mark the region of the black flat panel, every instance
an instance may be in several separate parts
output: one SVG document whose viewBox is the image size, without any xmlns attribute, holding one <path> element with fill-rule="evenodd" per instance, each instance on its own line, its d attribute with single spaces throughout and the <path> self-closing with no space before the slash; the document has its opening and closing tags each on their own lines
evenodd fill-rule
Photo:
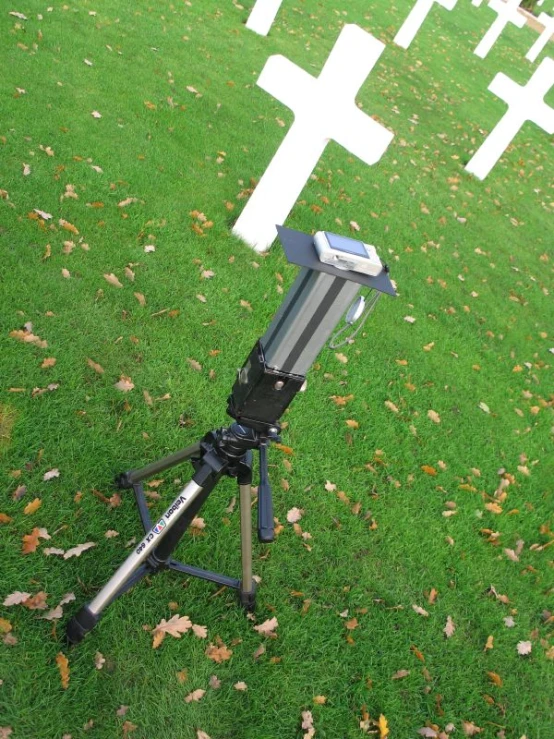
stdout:
<svg viewBox="0 0 554 739">
<path fill-rule="evenodd" d="M 320 261 L 313 243 L 313 237 L 309 234 L 290 229 L 277 225 L 278 235 L 288 260 L 292 263 L 313 270 L 326 273 L 336 277 L 351 281 L 390 295 L 396 297 L 396 292 L 387 273 L 383 270 L 380 275 L 374 277 L 351 271 L 340 270 L 330 265 L 325 264 Z"/>
</svg>

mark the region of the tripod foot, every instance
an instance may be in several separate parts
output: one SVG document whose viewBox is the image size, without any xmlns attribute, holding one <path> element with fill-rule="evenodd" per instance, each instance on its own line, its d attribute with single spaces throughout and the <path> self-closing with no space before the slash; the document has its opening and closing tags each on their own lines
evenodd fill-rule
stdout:
<svg viewBox="0 0 554 739">
<path fill-rule="evenodd" d="M 85 605 L 80 610 L 68 623 L 66 630 L 66 638 L 69 645 L 72 646 L 78 644 L 86 635 L 98 622 L 100 618 L 100 614 L 95 614 Z"/>
<path fill-rule="evenodd" d="M 255 611 L 256 605 L 256 592 L 254 588 L 249 592 L 245 592 L 239 589 L 239 596 L 240 602 L 242 606 L 247 612 L 251 613 Z"/>
</svg>

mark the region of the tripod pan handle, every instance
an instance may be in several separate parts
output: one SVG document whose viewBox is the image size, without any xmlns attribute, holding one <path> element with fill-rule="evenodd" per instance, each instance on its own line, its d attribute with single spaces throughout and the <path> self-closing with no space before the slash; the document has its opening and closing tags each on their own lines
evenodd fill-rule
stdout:
<svg viewBox="0 0 554 739">
<path fill-rule="evenodd" d="M 274 539 L 274 527 L 273 514 L 272 493 L 268 476 L 267 445 L 261 444 L 259 448 L 260 458 L 260 483 L 258 493 L 258 537 L 260 542 L 265 543 L 271 543 Z"/>
</svg>

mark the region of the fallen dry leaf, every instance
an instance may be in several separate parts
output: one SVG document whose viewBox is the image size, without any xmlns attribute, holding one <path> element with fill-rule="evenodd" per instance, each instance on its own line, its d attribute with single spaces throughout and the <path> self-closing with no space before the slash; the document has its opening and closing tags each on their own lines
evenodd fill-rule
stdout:
<svg viewBox="0 0 554 739">
<path fill-rule="evenodd" d="M 491 671 L 487 671 L 487 675 L 492 682 L 497 686 L 502 688 L 503 682 L 500 676 L 496 673 Z"/>
<path fill-rule="evenodd" d="M 205 652 L 207 657 L 217 663 L 221 663 L 227 660 L 229 660 L 232 655 L 232 650 L 228 649 L 224 644 L 217 646 L 211 643 Z"/>
<path fill-rule="evenodd" d="M 401 669 L 392 675 L 391 679 L 395 680 L 402 679 L 410 675 L 410 671 L 411 670 Z"/>
<path fill-rule="evenodd" d="M 53 357 L 49 357 L 44 359 L 40 366 L 43 370 L 44 369 L 52 367 L 56 364 L 57 359 Z"/>
<path fill-rule="evenodd" d="M 62 687 L 64 690 L 68 688 L 70 675 L 69 662 L 66 656 L 60 651 L 56 657 L 56 662 L 58 666 L 60 673 Z"/>
<path fill-rule="evenodd" d="M 93 541 L 88 541 L 83 544 L 79 544 L 75 547 L 66 551 L 63 556 L 64 559 L 68 559 L 71 557 L 80 557 L 82 553 L 96 546 L 96 543 Z"/>
<path fill-rule="evenodd" d="M 199 702 L 202 698 L 205 695 L 206 691 L 202 689 L 197 689 L 189 693 L 185 698 L 185 703 L 195 702 Z"/>
<path fill-rule="evenodd" d="M 15 591 L 15 592 L 7 596 L 3 602 L 3 605 L 9 607 L 9 606 L 18 605 L 23 603 L 30 598 L 30 593 L 19 591 Z"/>
<path fill-rule="evenodd" d="M 154 638 L 152 647 L 156 649 L 160 646 L 167 633 L 175 638 L 179 638 L 192 627 L 192 623 L 188 616 L 179 617 L 179 614 L 175 614 L 169 621 L 162 619 L 160 623 L 156 626 L 152 633 Z"/>
<path fill-rule="evenodd" d="M 429 616 L 429 614 L 426 610 L 419 606 L 415 604 L 411 604 L 414 611 L 420 615 L 427 617 Z"/>
<path fill-rule="evenodd" d="M 42 504 L 41 499 L 36 498 L 26 505 L 23 512 L 26 515 L 30 515 L 34 513 L 39 509 Z"/>
<path fill-rule="evenodd" d="M 443 630 L 444 634 L 445 634 L 446 638 L 450 638 L 454 633 L 456 628 L 451 616 L 447 616 L 447 620 L 446 625 Z"/>
<path fill-rule="evenodd" d="M 113 273 L 109 273 L 111 274 L 105 274 L 103 275 L 105 280 L 110 284 L 116 287 L 121 288 L 123 287 L 122 283 L 119 280 Z"/>
<path fill-rule="evenodd" d="M 50 470 L 43 475 L 43 480 L 46 481 L 59 477 L 60 474 L 59 469 L 55 468 Z"/>
<path fill-rule="evenodd" d="M 532 645 L 531 641 L 519 641 L 517 645 L 517 653 L 521 656 L 527 655 L 531 653 L 532 649 Z"/>
<path fill-rule="evenodd" d="M 202 369 L 202 365 L 196 360 L 191 358 L 187 358 L 187 361 L 189 365 L 193 370 L 197 371 L 201 371 Z"/>
<path fill-rule="evenodd" d="M 135 386 L 130 377 L 121 374 L 120 379 L 117 383 L 113 384 L 115 388 L 123 392 L 128 392 L 132 390 Z"/>
<path fill-rule="evenodd" d="M 238 691 L 247 691 L 247 684 L 243 681 L 239 681 L 232 686 Z"/>
<path fill-rule="evenodd" d="M 104 368 L 99 364 L 95 362 L 89 358 L 86 359 L 88 366 L 92 368 L 93 370 L 99 374 L 103 374 L 104 372 Z"/>
<path fill-rule="evenodd" d="M 278 621 L 276 617 L 274 617 L 265 621 L 261 625 L 254 626 L 254 630 L 261 634 L 269 636 L 275 635 L 275 630 L 278 626 Z"/>
<path fill-rule="evenodd" d="M 441 421 L 440 416 L 437 412 L 433 410 L 429 410 L 427 414 L 428 418 L 434 422 L 434 423 L 439 424 Z"/>
<path fill-rule="evenodd" d="M 103 667 L 106 661 L 104 657 L 101 652 L 97 651 L 95 655 L 95 657 L 94 661 L 96 669 L 99 670 Z"/>
<path fill-rule="evenodd" d="M 386 717 L 382 714 L 380 714 L 378 724 L 379 732 L 379 739 L 385 739 L 389 735 L 389 731 L 388 724 Z"/>
<path fill-rule="evenodd" d="M 316 695 L 318 696 L 314 696 L 313 701 L 315 705 L 323 705 L 327 702 L 327 697 L 323 695 Z"/>
<path fill-rule="evenodd" d="M 290 523 L 295 523 L 302 519 L 303 510 L 296 507 L 294 507 L 287 512 L 287 521 Z"/>
<path fill-rule="evenodd" d="M 196 637 L 202 639 L 207 638 L 207 627 L 202 625 L 193 624 L 192 626 L 192 630 Z"/>
</svg>

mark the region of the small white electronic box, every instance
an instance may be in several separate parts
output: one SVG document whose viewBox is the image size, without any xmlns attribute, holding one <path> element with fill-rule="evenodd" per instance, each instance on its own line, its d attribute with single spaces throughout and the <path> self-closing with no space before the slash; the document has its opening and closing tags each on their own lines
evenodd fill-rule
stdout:
<svg viewBox="0 0 554 739">
<path fill-rule="evenodd" d="M 346 271 L 353 271 L 372 276 L 377 276 L 383 271 L 383 265 L 374 246 L 362 242 L 358 240 L 324 231 L 318 231 L 314 237 L 314 244 L 321 262 Z"/>
</svg>

